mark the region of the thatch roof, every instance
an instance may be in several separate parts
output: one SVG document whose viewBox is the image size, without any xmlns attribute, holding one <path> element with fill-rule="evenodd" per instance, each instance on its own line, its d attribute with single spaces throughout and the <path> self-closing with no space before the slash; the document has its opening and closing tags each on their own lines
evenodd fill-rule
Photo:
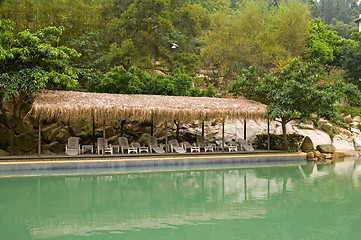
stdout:
<svg viewBox="0 0 361 240">
<path fill-rule="evenodd" d="M 263 118 L 266 111 L 266 105 L 253 101 L 242 98 L 235 99 L 223 98 L 194 97 L 172 96 L 115 94 L 81 92 L 67 91 L 40 90 L 34 102 L 30 113 L 36 118 L 47 119 L 66 120 L 80 118 L 87 118 L 94 116 L 97 121 L 101 121 L 105 120 L 107 123 L 130 118 L 142 121 L 146 120 L 150 120 L 154 117 L 166 118 L 170 120 L 176 119 L 184 121 L 195 120 L 207 120 L 216 118 L 231 119 L 258 119 Z"/>
</svg>

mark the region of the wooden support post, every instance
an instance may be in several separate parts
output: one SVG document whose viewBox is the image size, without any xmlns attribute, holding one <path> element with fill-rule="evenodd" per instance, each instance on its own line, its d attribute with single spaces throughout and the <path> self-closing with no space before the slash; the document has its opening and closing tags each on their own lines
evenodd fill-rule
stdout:
<svg viewBox="0 0 361 240">
<path fill-rule="evenodd" d="M 270 120 L 271 119 L 267 118 L 267 149 L 269 152 L 270 148 Z"/>
<path fill-rule="evenodd" d="M 204 120 L 202 123 L 202 131 L 201 135 L 204 139 L 204 133 L 205 135 L 204 126 L 205 128 L 204 124 Z"/>
<path fill-rule="evenodd" d="M 95 146 L 96 139 L 95 136 L 95 122 L 94 111 L 92 114 L 92 144 L 94 149 L 96 149 Z"/>
<path fill-rule="evenodd" d="M 168 120 L 166 116 L 165 125 L 165 152 L 167 155 L 168 151 L 168 135 L 167 137 L 168 133 L 168 128 L 167 124 L 168 126 Z"/>
<path fill-rule="evenodd" d="M 246 132 L 247 130 L 246 131 L 247 127 L 246 119 L 244 119 L 244 139 L 246 142 L 247 138 L 246 140 L 247 136 Z"/>
<path fill-rule="evenodd" d="M 224 152 L 224 127 L 225 121 L 226 120 L 222 119 L 222 152 Z"/>
<path fill-rule="evenodd" d="M 102 151 L 102 155 L 106 154 L 105 153 L 106 138 L 105 127 L 105 120 L 103 120 L 103 140 Z"/>
<path fill-rule="evenodd" d="M 42 122 L 41 117 L 39 117 L 38 126 L 39 124 L 38 129 L 39 132 L 38 133 L 38 154 L 40 157 L 41 153 L 41 124 Z"/>
<path fill-rule="evenodd" d="M 154 132 L 154 116 L 152 113 L 151 120 L 151 136 L 153 136 Z"/>
</svg>

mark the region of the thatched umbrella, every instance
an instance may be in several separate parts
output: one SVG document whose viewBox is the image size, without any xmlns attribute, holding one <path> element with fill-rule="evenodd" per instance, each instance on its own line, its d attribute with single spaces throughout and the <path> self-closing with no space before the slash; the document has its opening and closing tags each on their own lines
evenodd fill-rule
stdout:
<svg viewBox="0 0 361 240">
<path fill-rule="evenodd" d="M 164 118 L 169 122 L 175 119 L 187 122 L 194 120 L 198 120 L 203 121 L 216 118 L 221 118 L 223 122 L 227 119 L 250 119 L 255 120 L 265 118 L 266 106 L 258 102 L 241 98 L 234 99 L 224 98 L 193 97 L 175 96 L 143 95 L 112 94 L 67 91 L 40 90 L 33 104 L 30 114 L 39 119 L 53 119 L 66 121 L 72 119 L 94 117 L 96 121 L 108 124 L 115 122 L 116 120 L 132 118 L 141 121 L 151 121 L 153 116 Z"/>
</svg>

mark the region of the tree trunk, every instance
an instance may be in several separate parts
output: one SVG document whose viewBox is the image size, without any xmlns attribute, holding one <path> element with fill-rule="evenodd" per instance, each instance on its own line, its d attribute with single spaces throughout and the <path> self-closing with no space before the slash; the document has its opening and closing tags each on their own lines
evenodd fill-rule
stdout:
<svg viewBox="0 0 361 240">
<path fill-rule="evenodd" d="M 282 133 L 283 137 L 283 150 L 288 151 L 289 146 L 287 145 L 289 145 L 287 139 L 286 125 L 288 121 L 288 119 L 286 118 L 281 118 Z"/>
<path fill-rule="evenodd" d="M 175 120 L 174 119 L 174 123 L 176 126 L 176 138 L 179 142 L 179 133 L 180 123 L 179 123 Z"/>
<path fill-rule="evenodd" d="M 0 107 L 5 123 L 9 130 L 9 135 L 10 153 L 12 155 L 14 155 L 15 150 L 14 148 L 15 144 L 14 139 L 15 141 L 15 128 L 19 121 L 18 115 L 20 118 L 21 112 L 21 106 L 18 105 L 21 104 L 22 100 L 22 95 L 20 95 L 19 100 L 18 102 L 16 96 L 12 96 L 11 102 L 12 106 L 12 114 L 10 118 L 7 115 L 3 105 L 3 101 L 1 99 L 0 102 Z"/>
</svg>

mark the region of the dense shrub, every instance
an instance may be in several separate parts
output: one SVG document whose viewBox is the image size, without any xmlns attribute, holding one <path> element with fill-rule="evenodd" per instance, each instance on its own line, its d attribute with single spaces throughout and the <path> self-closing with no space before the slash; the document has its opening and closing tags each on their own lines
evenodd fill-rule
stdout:
<svg viewBox="0 0 361 240">
<path fill-rule="evenodd" d="M 287 134 L 287 144 L 289 151 L 298 151 L 301 145 L 304 138 L 304 136 L 296 133 L 292 133 L 294 134 Z M 283 149 L 283 136 L 280 134 L 270 134 L 270 149 L 273 150 L 279 150 Z M 256 140 L 257 148 L 260 149 L 267 149 L 268 144 L 267 146 L 268 135 L 266 134 L 258 134 L 260 135 L 256 135 Z"/>
</svg>

